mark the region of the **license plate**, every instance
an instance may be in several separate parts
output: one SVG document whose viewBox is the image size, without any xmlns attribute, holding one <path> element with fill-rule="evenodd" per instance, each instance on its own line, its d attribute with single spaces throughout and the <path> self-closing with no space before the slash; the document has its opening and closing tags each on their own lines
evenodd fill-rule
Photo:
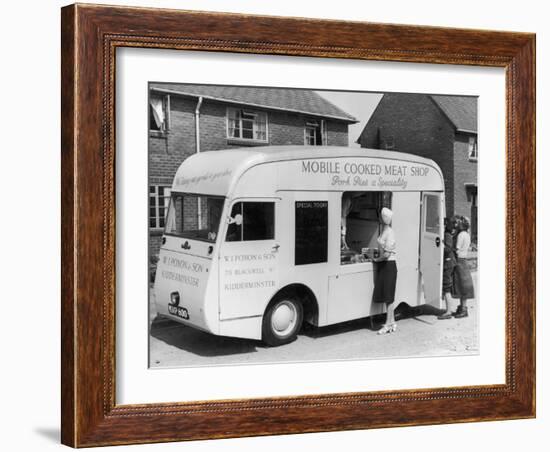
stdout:
<svg viewBox="0 0 550 452">
<path fill-rule="evenodd" d="M 169 305 L 168 306 L 168 312 L 173 315 L 177 316 L 183 319 L 188 320 L 189 318 L 188 310 L 186 308 L 177 306 Z"/>
</svg>

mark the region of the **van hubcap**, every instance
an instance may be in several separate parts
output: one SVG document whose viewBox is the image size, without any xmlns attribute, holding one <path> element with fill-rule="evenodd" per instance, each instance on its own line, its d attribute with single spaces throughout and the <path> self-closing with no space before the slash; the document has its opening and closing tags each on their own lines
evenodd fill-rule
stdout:
<svg viewBox="0 0 550 452">
<path fill-rule="evenodd" d="M 277 305 L 272 314 L 271 323 L 272 329 L 274 333 L 280 336 L 284 336 L 290 333 L 295 327 L 297 319 L 297 309 L 293 302 L 283 301 Z"/>
</svg>

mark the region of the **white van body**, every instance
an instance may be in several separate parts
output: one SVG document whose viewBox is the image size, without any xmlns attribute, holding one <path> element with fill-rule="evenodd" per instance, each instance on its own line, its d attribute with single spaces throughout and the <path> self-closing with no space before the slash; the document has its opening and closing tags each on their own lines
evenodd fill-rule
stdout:
<svg viewBox="0 0 550 452">
<path fill-rule="evenodd" d="M 391 193 L 392 224 L 397 242 L 396 260 L 398 271 L 395 302 L 414 306 L 428 304 L 441 308 L 441 293 L 445 205 L 443 176 L 439 167 L 431 160 L 400 152 L 343 147 L 277 146 L 206 152 L 194 155 L 184 161 L 176 173 L 172 188 L 171 213 L 177 216 L 179 201 L 183 210 L 193 207 L 198 224 L 194 229 L 211 228 L 202 235 L 170 233 L 178 220 L 168 218 L 155 277 L 154 296 L 158 314 L 216 335 L 255 339 L 262 339 L 266 312 L 280 293 L 291 293 L 301 299 L 303 320 L 320 327 L 365 317 L 384 312 L 384 305 L 372 302 L 376 264 L 361 254 L 366 248 L 375 247 L 379 224 L 373 216 L 374 203 Z M 258 232 L 253 240 L 243 239 L 247 207 L 265 210 L 274 223 L 263 240 Z M 347 218 L 347 242 L 356 249 L 344 255 L 342 240 L 342 196 L 349 196 L 359 206 Z M 244 214 L 244 226 L 235 226 L 237 216 L 231 216 L 236 210 Z M 236 239 L 229 239 L 229 228 L 241 228 Z M 350 253 L 352 262 L 344 262 Z M 207 216 L 214 219 L 209 226 Z"/>
</svg>

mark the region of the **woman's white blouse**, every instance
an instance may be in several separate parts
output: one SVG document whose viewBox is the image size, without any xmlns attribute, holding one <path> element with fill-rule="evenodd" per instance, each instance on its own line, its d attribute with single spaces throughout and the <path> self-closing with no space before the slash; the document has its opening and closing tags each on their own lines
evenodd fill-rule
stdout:
<svg viewBox="0 0 550 452">
<path fill-rule="evenodd" d="M 457 258 L 464 258 L 468 257 L 468 251 L 470 247 L 471 241 L 470 236 L 467 231 L 462 231 L 458 234 L 456 243 L 457 253 Z"/>
<path fill-rule="evenodd" d="M 391 253 L 387 260 L 396 260 L 396 243 L 394 231 L 391 227 L 388 227 L 383 230 L 382 234 L 378 237 L 377 241 L 381 252 L 385 251 Z"/>
</svg>

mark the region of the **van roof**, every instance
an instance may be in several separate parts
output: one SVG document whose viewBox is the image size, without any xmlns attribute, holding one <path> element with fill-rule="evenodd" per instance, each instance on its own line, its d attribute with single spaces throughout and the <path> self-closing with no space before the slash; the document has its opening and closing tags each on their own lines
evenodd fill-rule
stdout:
<svg viewBox="0 0 550 452">
<path fill-rule="evenodd" d="M 250 167 L 265 163 L 293 160 L 342 158 L 349 157 L 377 158 L 390 159 L 423 164 L 434 167 L 441 173 L 437 164 L 432 160 L 415 155 L 402 152 L 375 149 L 334 146 L 307 146 L 294 145 L 290 146 L 269 146 L 237 148 L 220 151 L 207 151 L 192 155 L 181 164 L 176 173 L 173 186 L 173 191 L 224 195 L 228 193 L 231 183 Z"/>
</svg>

